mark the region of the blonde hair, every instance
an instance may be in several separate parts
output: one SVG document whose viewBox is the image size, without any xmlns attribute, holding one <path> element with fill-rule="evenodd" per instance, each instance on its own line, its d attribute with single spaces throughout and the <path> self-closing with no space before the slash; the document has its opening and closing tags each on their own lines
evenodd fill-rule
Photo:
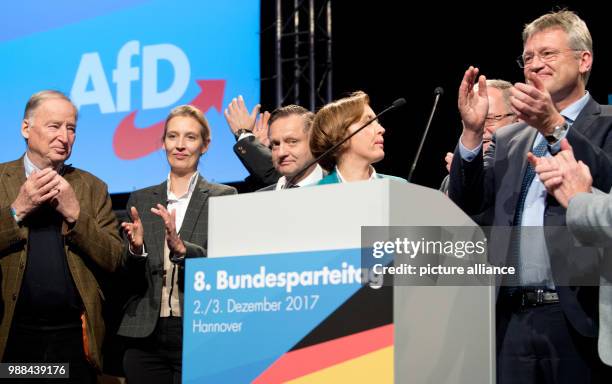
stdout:
<svg viewBox="0 0 612 384">
<path fill-rule="evenodd" d="M 164 124 L 164 130 L 162 138 L 162 142 L 164 140 L 167 132 L 168 125 L 171 119 L 178 116 L 191 117 L 199 123 L 201 129 L 200 133 L 204 143 L 205 144 L 209 143 L 211 139 L 211 132 L 210 127 L 206 119 L 201 110 L 193 106 L 189 105 L 181 105 L 173 108 L 167 117 Z"/>
</svg>

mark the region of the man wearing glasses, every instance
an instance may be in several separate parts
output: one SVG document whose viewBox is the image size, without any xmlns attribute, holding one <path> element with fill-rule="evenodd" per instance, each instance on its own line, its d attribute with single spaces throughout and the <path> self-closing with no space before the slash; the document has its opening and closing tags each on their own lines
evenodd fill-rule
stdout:
<svg viewBox="0 0 612 384">
<path fill-rule="evenodd" d="M 489 106 L 488 112 L 485 120 L 483 136 L 483 153 L 487 151 L 489 145 L 496 130 L 502 127 L 517 122 L 516 114 L 512 110 L 510 100 L 512 84 L 506 80 L 487 79 L 486 82 Z M 442 182 L 440 188 L 441 192 L 448 193 L 449 175 L 447 175 Z M 445 158 L 447 171 L 450 172 L 450 168 L 453 158 L 453 153 L 448 152 Z M 477 90 L 477 85 L 474 86 Z"/>
<path fill-rule="evenodd" d="M 511 91 L 511 108 L 520 122 L 498 130 L 488 151 L 482 156 L 485 123 L 489 106 L 484 76 L 480 76 L 477 68 L 469 67 L 460 86 L 458 103 L 464 127 L 452 164 L 449 196 L 469 214 L 484 219 L 479 224 L 497 226 L 491 234 L 489 258 L 492 263 L 515 266 L 517 273 L 505 279 L 498 292 L 496 314 L 498 383 L 578 383 L 609 382 L 610 372 L 597 356 L 597 286 L 570 286 L 570 280 L 559 280 L 557 271 L 572 272 L 575 268 L 569 259 L 561 257 L 560 250 L 570 248 L 570 239 L 545 239 L 541 227 L 565 226 L 565 209 L 552 198 L 548 199 L 546 191 L 527 161 L 527 153 L 532 152 L 538 156 L 549 156 L 559 151 L 561 139 L 567 138 L 574 148 L 577 158 L 598 171 L 594 176 L 594 185 L 603 191 L 611 188 L 612 122 L 608 112 L 585 91 L 593 60 L 592 40 L 586 24 L 573 12 L 565 10 L 541 16 L 523 29 L 524 52 L 518 60 L 527 82 L 515 84 Z M 494 238 L 493 233 L 500 233 L 503 226 L 512 226 L 512 236 Z M 598 269 L 595 262 L 579 272 L 588 274 Z M 478 78 L 479 89 L 475 92 L 474 83 Z"/>
</svg>

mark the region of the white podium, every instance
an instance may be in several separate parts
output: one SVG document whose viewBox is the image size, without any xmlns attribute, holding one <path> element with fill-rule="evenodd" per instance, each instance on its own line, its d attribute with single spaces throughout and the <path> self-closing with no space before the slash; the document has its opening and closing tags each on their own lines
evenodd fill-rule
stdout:
<svg viewBox="0 0 612 384">
<path fill-rule="evenodd" d="M 475 223 L 440 191 L 388 179 L 372 181 L 309 187 L 213 198 L 210 202 L 209 212 L 208 257 L 217 257 L 361 248 L 361 226 L 451 226 L 476 227 Z M 393 291 L 394 351 L 394 379 L 395 383 L 430 384 L 474 384 L 495 382 L 495 335 L 494 286 L 395 286 Z"/>
</svg>

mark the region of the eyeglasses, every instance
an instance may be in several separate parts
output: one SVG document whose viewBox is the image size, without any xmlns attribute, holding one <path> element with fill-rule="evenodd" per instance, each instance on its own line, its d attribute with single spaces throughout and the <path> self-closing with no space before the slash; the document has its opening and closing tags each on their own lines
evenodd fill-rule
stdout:
<svg viewBox="0 0 612 384">
<path fill-rule="evenodd" d="M 506 118 L 511 116 L 515 116 L 515 114 L 513 113 L 509 113 L 505 114 L 501 114 L 492 116 L 487 116 L 485 119 L 485 125 L 492 124 L 496 122 L 498 122 Z"/>
<path fill-rule="evenodd" d="M 537 56 L 541 61 L 546 63 L 551 62 L 556 60 L 561 53 L 566 52 L 579 52 L 584 50 L 578 49 L 573 49 L 555 50 L 549 49 L 543 51 L 539 53 L 529 53 L 521 55 L 517 57 L 516 61 L 520 68 L 528 67 L 532 65 L 535 57 Z"/>
</svg>

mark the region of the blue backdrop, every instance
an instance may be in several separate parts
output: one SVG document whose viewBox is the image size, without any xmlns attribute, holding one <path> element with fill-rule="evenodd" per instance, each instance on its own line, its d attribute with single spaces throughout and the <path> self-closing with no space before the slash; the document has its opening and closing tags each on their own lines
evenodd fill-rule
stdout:
<svg viewBox="0 0 612 384">
<path fill-rule="evenodd" d="M 89 0 L 77 2 L 66 0 L 49 2 L 31 1 L 12 2 L 0 5 L 0 101 L 0 123 L 3 145 L 0 162 L 19 158 L 25 147 L 20 132 L 23 109 L 30 95 L 42 89 L 56 89 L 69 94 L 80 110 L 75 147 L 68 163 L 91 172 L 108 183 L 110 192 L 127 192 L 164 181 L 169 170 L 161 145 L 161 124 L 170 110 L 177 105 L 191 103 L 203 109 L 212 129 L 212 143 L 208 153 L 201 159 L 200 172 L 211 181 L 224 182 L 241 180 L 248 174 L 231 150 L 234 141 L 222 113 L 223 108 L 237 95 L 243 95 L 249 108 L 259 102 L 259 34 L 260 2 L 252 0 L 226 2 L 195 0 L 172 1 L 108 0 L 104 2 Z"/>
</svg>

